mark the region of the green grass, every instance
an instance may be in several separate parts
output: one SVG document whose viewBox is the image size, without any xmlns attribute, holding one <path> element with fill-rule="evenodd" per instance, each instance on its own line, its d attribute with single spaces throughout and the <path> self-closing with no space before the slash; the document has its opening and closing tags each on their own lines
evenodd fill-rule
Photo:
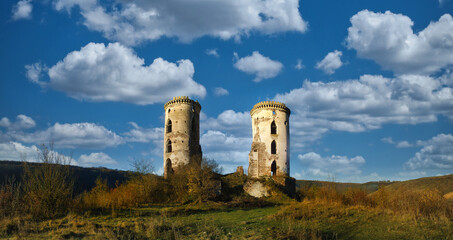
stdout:
<svg viewBox="0 0 453 240">
<path fill-rule="evenodd" d="M 276 214 L 272 218 L 280 221 L 279 229 L 287 229 L 286 233 L 288 238 L 305 239 L 309 239 L 314 234 L 315 238 L 330 239 L 453 239 L 453 224 L 452 219 L 438 218 L 415 218 L 409 215 L 396 214 L 390 211 L 372 208 L 358 207 L 348 207 L 343 205 L 330 203 L 326 204 L 310 202 L 303 202 L 284 207 Z"/>
<path fill-rule="evenodd" d="M 417 218 L 407 215 L 396 214 L 391 211 L 373 208 L 357 207 L 350 207 L 334 203 L 302 202 L 289 204 L 249 209 L 240 209 L 214 203 L 207 203 L 195 205 L 167 206 L 151 206 L 130 210 L 119 211 L 113 217 L 110 211 L 103 214 L 91 216 L 83 216 L 71 214 L 61 219 L 42 221 L 33 221 L 29 219 L 5 219 L 0 222 L 0 238 L 27 239 L 453 239 L 453 219 L 435 218 Z"/>
</svg>

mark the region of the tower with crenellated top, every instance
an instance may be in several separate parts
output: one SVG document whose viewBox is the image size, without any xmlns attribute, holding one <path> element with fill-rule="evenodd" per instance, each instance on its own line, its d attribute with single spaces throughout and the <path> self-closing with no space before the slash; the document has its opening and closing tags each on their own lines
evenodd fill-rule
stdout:
<svg viewBox="0 0 453 240">
<path fill-rule="evenodd" d="M 285 104 L 274 101 L 264 101 L 256 104 L 250 112 L 252 120 L 253 140 L 250 153 L 249 154 L 249 161 L 248 176 L 254 178 L 265 176 L 289 177 L 290 163 L 290 155 L 289 142 L 290 138 L 289 129 L 289 122 L 290 110 Z"/>
<path fill-rule="evenodd" d="M 175 97 L 164 105 L 165 115 L 164 152 L 164 178 L 177 171 L 179 167 L 194 162 L 197 164 L 201 163 L 202 152 L 199 140 L 200 140 L 199 117 L 201 109 L 201 105 L 196 101 L 190 99 L 186 96 L 179 97 Z"/>
</svg>

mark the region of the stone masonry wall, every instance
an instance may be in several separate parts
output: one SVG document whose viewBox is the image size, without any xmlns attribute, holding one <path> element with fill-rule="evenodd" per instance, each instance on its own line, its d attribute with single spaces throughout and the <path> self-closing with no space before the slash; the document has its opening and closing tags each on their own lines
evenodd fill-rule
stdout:
<svg viewBox="0 0 453 240">
<path fill-rule="evenodd" d="M 179 166 L 186 165 L 192 160 L 201 160 L 201 147 L 199 143 L 199 115 L 201 108 L 198 102 L 192 100 L 187 97 L 176 97 L 164 105 L 165 112 L 164 149 L 164 175 L 166 178 L 169 173 L 176 171 Z M 171 142 L 171 151 L 169 151 L 169 142 Z"/>
<path fill-rule="evenodd" d="M 289 162 L 290 158 L 289 139 L 289 121 L 290 111 L 283 103 L 268 101 L 264 102 L 261 102 L 255 105 L 251 112 L 253 133 L 253 140 L 250 153 L 249 154 L 249 162 L 248 175 L 251 177 L 272 176 L 272 165 L 275 161 L 275 176 L 289 176 L 289 172 L 290 166 Z M 275 123 L 276 131 L 275 135 L 271 133 L 271 125 L 273 121 Z M 272 152 L 272 142 L 275 141 L 276 149 L 275 155 Z"/>
</svg>

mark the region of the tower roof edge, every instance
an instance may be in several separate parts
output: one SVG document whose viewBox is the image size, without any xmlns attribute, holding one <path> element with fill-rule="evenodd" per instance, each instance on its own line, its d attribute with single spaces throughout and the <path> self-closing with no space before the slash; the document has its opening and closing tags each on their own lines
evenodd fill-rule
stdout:
<svg viewBox="0 0 453 240">
<path fill-rule="evenodd" d="M 289 108 L 283 103 L 275 101 L 264 101 L 256 103 L 250 112 L 251 115 L 253 115 L 256 110 L 261 109 L 268 109 L 272 110 L 277 109 L 284 110 L 282 111 L 286 112 L 289 116 L 291 112 Z"/>
<path fill-rule="evenodd" d="M 191 99 L 187 96 L 176 96 L 171 100 L 164 104 L 164 109 L 165 109 L 169 106 L 173 104 L 179 103 L 183 103 L 196 105 L 200 110 L 201 108 L 201 106 L 198 101 L 193 100 Z"/>
</svg>

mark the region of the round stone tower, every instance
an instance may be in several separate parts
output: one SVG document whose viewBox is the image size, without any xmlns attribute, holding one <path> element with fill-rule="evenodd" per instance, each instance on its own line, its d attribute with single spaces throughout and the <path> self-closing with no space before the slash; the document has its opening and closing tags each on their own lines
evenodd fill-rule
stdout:
<svg viewBox="0 0 453 240">
<path fill-rule="evenodd" d="M 256 104 L 250 112 L 252 120 L 253 136 L 253 140 L 250 153 L 249 154 L 249 162 L 248 175 L 255 178 L 263 176 L 276 176 L 289 177 L 290 168 L 289 123 L 290 109 L 283 103 L 272 101 L 264 101 Z"/>
<path fill-rule="evenodd" d="M 196 101 L 190 99 L 186 96 L 175 97 L 164 105 L 165 113 L 164 148 L 164 178 L 177 171 L 178 167 L 192 163 L 197 164 L 201 163 L 202 154 L 201 147 L 199 143 L 199 114 L 202 106 Z"/>
</svg>

